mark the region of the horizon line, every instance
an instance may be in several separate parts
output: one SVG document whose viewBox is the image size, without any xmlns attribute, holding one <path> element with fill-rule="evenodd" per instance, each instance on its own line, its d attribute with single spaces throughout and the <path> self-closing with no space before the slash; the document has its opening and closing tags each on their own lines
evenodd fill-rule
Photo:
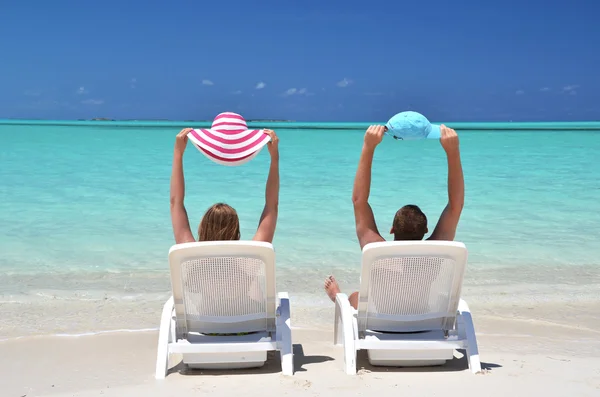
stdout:
<svg viewBox="0 0 600 397">
<path fill-rule="evenodd" d="M 116 120 L 103 118 L 68 120 L 36 119 L 24 119 L 11 118 L 7 119 L 0 119 L 0 125 L 75 126 L 110 128 L 111 127 L 122 127 L 137 128 L 141 127 L 152 128 L 189 128 L 191 124 L 195 124 L 194 128 L 210 127 L 213 120 L 180 120 L 158 119 L 126 119 Z M 558 130 L 600 131 L 600 121 L 514 121 L 498 121 L 440 122 L 432 122 L 432 124 L 444 124 L 456 130 L 487 131 L 494 130 L 499 131 L 503 130 L 512 131 L 520 130 L 524 131 L 543 130 L 547 131 Z M 367 125 L 378 124 L 383 126 L 384 122 L 306 121 L 302 122 L 290 120 L 268 119 L 248 119 L 248 128 L 259 129 L 267 127 L 272 128 L 283 128 L 313 130 L 353 130 L 364 129 Z"/>
</svg>

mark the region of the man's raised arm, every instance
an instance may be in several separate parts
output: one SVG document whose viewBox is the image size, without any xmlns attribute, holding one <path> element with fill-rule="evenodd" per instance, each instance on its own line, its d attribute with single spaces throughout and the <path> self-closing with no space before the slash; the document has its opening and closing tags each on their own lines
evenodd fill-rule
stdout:
<svg viewBox="0 0 600 397">
<path fill-rule="evenodd" d="M 441 240 L 450 241 L 454 240 L 457 227 L 464 204 L 464 180 L 461 162 L 458 136 L 454 130 L 442 125 L 440 142 L 446 153 L 448 165 L 448 202 L 440 217 L 437 225 L 429 240 Z"/>
</svg>

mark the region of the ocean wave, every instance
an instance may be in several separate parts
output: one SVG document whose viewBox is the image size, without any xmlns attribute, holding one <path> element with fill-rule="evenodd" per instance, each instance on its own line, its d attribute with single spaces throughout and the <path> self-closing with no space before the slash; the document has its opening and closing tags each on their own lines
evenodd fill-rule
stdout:
<svg viewBox="0 0 600 397">
<path fill-rule="evenodd" d="M 38 335 L 26 335 L 18 336 L 2 339 L 0 339 L 0 342 L 5 342 L 23 339 L 36 338 L 59 337 L 70 337 L 74 338 L 78 337 L 93 336 L 104 334 L 127 333 L 137 333 L 158 331 L 158 327 L 154 328 L 127 329 L 102 330 L 100 331 L 95 331 L 76 333 L 58 333 Z"/>
</svg>

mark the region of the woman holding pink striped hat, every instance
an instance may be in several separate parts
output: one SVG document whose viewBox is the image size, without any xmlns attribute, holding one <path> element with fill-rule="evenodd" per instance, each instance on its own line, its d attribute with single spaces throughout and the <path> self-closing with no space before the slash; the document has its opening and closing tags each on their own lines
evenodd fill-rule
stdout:
<svg viewBox="0 0 600 397">
<path fill-rule="evenodd" d="M 191 230 L 184 202 L 185 187 L 182 159 L 189 138 L 205 156 L 218 163 L 226 165 L 240 165 L 254 158 L 263 147 L 267 146 L 271 159 L 269 173 L 266 185 L 265 204 L 256 233 L 252 239 L 256 241 L 272 242 L 275 232 L 278 215 L 279 181 L 279 162 L 278 137 L 273 130 L 249 130 L 243 117 L 237 113 L 226 112 L 218 115 L 214 120 L 210 129 L 184 129 L 176 135 L 170 190 L 170 205 L 173 230 L 176 244 L 196 241 Z M 241 239 L 239 221 L 236 210 L 225 203 L 216 203 L 209 208 L 203 216 L 198 228 L 198 241 L 212 241 L 237 240 Z"/>
</svg>

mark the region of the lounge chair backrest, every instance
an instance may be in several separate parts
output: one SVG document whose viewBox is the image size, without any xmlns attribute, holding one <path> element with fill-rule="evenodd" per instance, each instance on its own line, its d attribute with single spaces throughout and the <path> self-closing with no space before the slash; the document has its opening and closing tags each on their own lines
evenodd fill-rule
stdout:
<svg viewBox="0 0 600 397">
<path fill-rule="evenodd" d="M 194 242 L 175 245 L 169 250 L 169 259 L 178 337 L 185 337 L 189 332 L 210 333 L 236 333 L 274 330 L 276 297 L 275 278 L 275 254 L 271 243 L 248 241 L 212 241 L 208 242 Z"/>
<path fill-rule="evenodd" d="M 444 241 L 395 241 L 368 244 L 363 249 L 361 283 L 359 294 L 358 317 L 358 332 L 367 330 L 389 332 L 409 332 L 439 330 L 448 330 L 454 327 L 467 258 L 467 249 L 463 243 Z"/>
</svg>

